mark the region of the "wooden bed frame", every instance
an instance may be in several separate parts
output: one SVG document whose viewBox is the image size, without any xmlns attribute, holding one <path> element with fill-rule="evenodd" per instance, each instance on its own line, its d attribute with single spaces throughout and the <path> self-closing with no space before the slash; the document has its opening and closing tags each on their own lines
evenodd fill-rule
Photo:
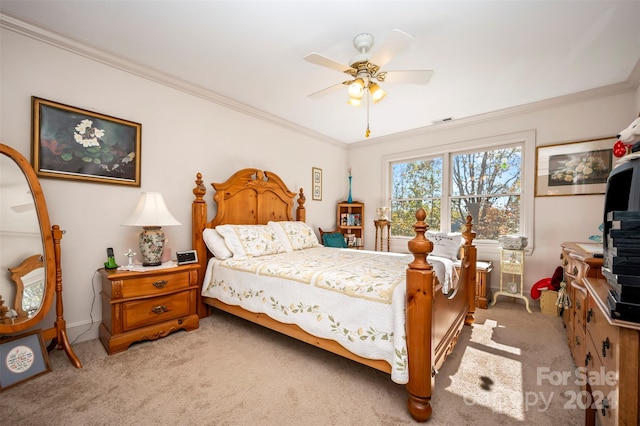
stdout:
<svg viewBox="0 0 640 426">
<path fill-rule="evenodd" d="M 426 260 L 427 255 L 434 247 L 424 234 L 429 226 L 423 221 L 427 215 L 421 208 L 416 214 L 415 238 L 407 244 L 415 259 L 408 266 L 406 277 L 406 329 L 409 371 L 409 381 L 406 385 L 408 396 L 408 410 L 416 421 L 427 421 L 432 413 L 430 402 L 437 372 L 455 345 L 464 324 L 471 325 L 474 321 L 475 304 L 476 250 L 472 243 L 475 236 L 469 215 L 462 232 L 464 243 L 462 249 L 463 257 L 457 294 L 449 300 L 441 291 L 441 286 L 434 278 L 430 264 Z M 306 215 L 303 189 L 297 194 L 288 190 L 282 180 L 274 173 L 255 169 L 244 169 L 237 172 L 224 183 L 212 184 L 215 190 L 214 200 L 217 206 L 216 217 L 209 222 L 207 216 L 206 191 L 201 174 L 197 173 L 196 186 L 193 190 L 195 198 L 192 204 L 192 245 L 198 256 L 199 268 L 199 280 L 202 281 L 208 260 L 211 256 L 204 243 L 202 232 L 207 227 L 211 228 L 223 224 L 265 224 L 269 221 L 298 220 L 305 221 Z M 198 295 L 198 312 L 201 318 L 207 316 L 212 306 L 302 341 L 387 373 L 391 373 L 391 367 L 386 361 L 363 358 L 348 351 L 335 341 L 319 338 L 309 334 L 295 325 L 281 323 L 264 314 L 250 312 L 239 307 L 226 304 L 216 299 Z M 298 199 L 295 219 L 292 214 L 296 195 Z"/>
</svg>

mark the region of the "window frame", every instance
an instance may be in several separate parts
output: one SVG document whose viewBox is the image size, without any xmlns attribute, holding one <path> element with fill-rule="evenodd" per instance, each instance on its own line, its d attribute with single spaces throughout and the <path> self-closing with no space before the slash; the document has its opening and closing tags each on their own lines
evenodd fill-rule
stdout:
<svg viewBox="0 0 640 426">
<path fill-rule="evenodd" d="M 382 190 L 383 198 L 390 206 L 391 198 L 391 167 L 393 163 L 405 162 L 441 156 L 443 160 L 443 173 L 447 173 L 442 180 L 441 228 L 450 229 L 451 221 L 450 213 L 451 203 L 451 155 L 497 149 L 511 145 L 522 144 L 521 183 L 521 234 L 528 238 L 527 254 L 531 254 L 535 248 L 534 233 L 534 203 L 535 199 L 534 188 L 535 177 L 534 173 L 535 157 L 535 130 L 526 131 L 435 145 L 415 150 L 385 155 L 382 159 Z M 474 240 L 474 244 L 485 253 L 498 254 L 499 247 L 497 240 Z M 406 247 L 406 243 L 413 237 L 391 236 L 391 244 Z"/>
</svg>

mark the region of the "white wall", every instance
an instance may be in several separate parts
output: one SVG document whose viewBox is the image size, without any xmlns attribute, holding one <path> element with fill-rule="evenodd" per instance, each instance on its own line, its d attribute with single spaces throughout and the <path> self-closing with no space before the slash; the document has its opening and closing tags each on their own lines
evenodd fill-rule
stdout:
<svg viewBox="0 0 640 426">
<path fill-rule="evenodd" d="M 172 212 L 182 226 L 164 228 L 172 251 L 191 249 L 191 203 L 196 172 L 202 172 L 210 198 L 214 192 L 208 182 L 222 182 L 234 172 L 247 166 L 274 171 L 295 191 L 302 186 L 306 194 L 307 221 L 314 227 L 332 228 L 335 223 L 335 202 L 345 197 L 346 184 L 340 178 L 346 174 L 346 149 L 263 121 L 52 46 L 3 29 L 1 33 L 0 58 L 0 141 L 16 149 L 29 159 L 31 147 L 31 95 L 135 122 L 142 123 L 141 188 L 55 179 L 41 179 L 52 224 L 58 224 L 66 231 L 62 241 L 64 312 L 71 339 L 89 327 L 93 287 L 99 292 L 99 283 L 94 275 L 106 259 L 106 247 L 113 247 L 119 264 L 127 261 L 123 255 L 131 246 L 136 252 L 138 229 L 119 225 L 135 207 L 141 191 L 160 191 Z M 323 201 L 313 201 L 311 195 L 311 170 L 313 166 L 323 168 Z M 99 295 L 96 299 L 92 316 L 95 324 L 90 332 L 82 336 L 82 340 L 96 337 L 101 315 Z"/>
<path fill-rule="evenodd" d="M 482 121 L 477 118 L 455 121 L 383 139 L 367 144 L 358 144 L 349 147 L 349 160 L 354 170 L 354 197 L 367 205 L 367 221 L 375 216 L 375 208 L 383 204 L 384 183 L 382 166 L 385 156 L 398 153 L 419 150 L 432 145 L 442 146 L 442 150 L 449 150 L 457 144 L 463 144 L 467 141 L 535 130 L 537 146 L 614 136 L 631 122 L 637 114 L 635 89 L 622 93 L 543 108 L 518 109 L 508 114 L 489 114 Z M 534 235 L 529 237 L 531 243 L 535 244 L 532 256 L 527 256 L 525 266 L 525 295 L 535 282 L 542 278 L 551 277 L 556 267 L 560 265 L 560 244 L 565 241 L 588 241 L 588 236 L 599 233 L 598 226 L 602 223 L 604 195 L 583 195 L 578 196 L 540 197 L 534 199 Z M 496 247 L 492 249 L 479 249 L 479 259 L 492 260 L 497 266 L 498 252 Z M 525 158 L 526 179 L 531 179 L 535 170 L 535 158 Z M 367 248 L 374 248 L 374 226 L 366 229 L 365 241 Z M 491 285 L 494 289 L 499 286 L 498 268 L 494 268 Z M 405 241 L 395 243 L 405 246 Z"/>
</svg>

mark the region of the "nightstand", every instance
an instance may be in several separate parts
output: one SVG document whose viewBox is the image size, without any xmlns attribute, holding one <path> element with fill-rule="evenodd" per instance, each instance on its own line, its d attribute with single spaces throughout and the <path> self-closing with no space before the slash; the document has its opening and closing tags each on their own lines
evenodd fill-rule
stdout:
<svg viewBox="0 0 640 426">
<path fill-rule="evenodd" d="M 197 277 L 198 264 L 190 264 L 181 266 L 138 272 L 101 269 L 102 285 L 101 293 L 103 320 L 99 330 L 99 338 L 109 355 L 126 350 L 133 342 L 145 340 L 153 340 L 164 337 L 176 330 L 183 329 L 189 331 L 199 328 L 199 318 L 196 312 L 196 299 L 199 289 Z"/>
</svg>

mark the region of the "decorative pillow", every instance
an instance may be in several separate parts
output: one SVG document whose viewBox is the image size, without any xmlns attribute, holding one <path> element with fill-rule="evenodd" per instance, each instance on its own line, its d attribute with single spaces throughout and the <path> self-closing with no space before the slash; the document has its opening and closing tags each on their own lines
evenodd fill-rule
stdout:
<svg viewBox="0 0 640 426">
<path fill-rule="evenodd" d="M 453 260 L 457 260 L 459 255 L 460 248 L 463 242 L 461 233 L 451 233 L 431 231 L 427 231 L 426 236 L 434 245 L 433 251 L 431 253 L 432 255 L 446 258 Z"/>
<path fill-rule="evenodd" d="M 233 259 L 244 259 L 248 257 L 257 257 L 265 255 L 280 253 L 285 251 L 278 237 L 268 225 L 220 225 L 215 228 L 225 240 L 226 245 L 233 255 Z"/>
<path fill-rule="evenodd" d="M 322 237 L 324 246 L 329 247 L 344 248 L 348 247 L 343 235 L 340 233 L 325 233 Z"/>
<path fill-rule="evenodd" d="M 287 252 L 318 246 L 319 242 L 314 232 L 310 226 L 304 222 L 298 221 L 271 221 L 267 224 L 274 232 Z"/>
<path fill-rule="evenodd" d="M 218 259 L 223 260 L 232 257 L 232 253 L 231 252 L 226 245 L 224 239 L 217 230 L 210 228 L 206 228 L 203 232 L 203 239 L 207 247 L 212 254 Z"/>
</svg>

